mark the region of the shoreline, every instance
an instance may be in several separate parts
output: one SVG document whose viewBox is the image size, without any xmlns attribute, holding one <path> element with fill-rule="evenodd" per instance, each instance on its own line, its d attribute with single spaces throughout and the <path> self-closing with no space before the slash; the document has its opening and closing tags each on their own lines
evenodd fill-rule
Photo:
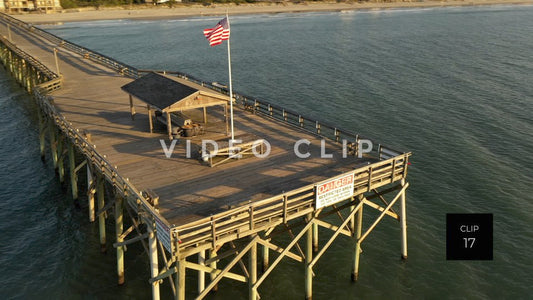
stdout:
<svg viewBox="0 0 533 300">
<path fill-rule="evenodd" d="M 228 10 L 231 15 L 264 14 L 291 13 L 347 11 L 368 10 L 379 10 L 413 8 L 426 8 L 470 6 L 511 5 L 533 5 L 533 0 L 468 0 L 434 1 L 430 0 L 417 2 L 370 2 L 360 3 L 356 2 L 350 3 L 326 2 L 307 2 L 294 4 L 289 2 L 273 3 L 239 4 L 215 4 L 208 6 L 196 4 L 177 4 L 172 8 L 165 6 L 144 6 L 124 7 L 105 7 L 98 10 L 90 8 L 69 9 L 47 14 L 36 14 L 32 13 L 20 14 L 11 15 L 25 22 L 36 24 L 61 24 L 67 22 L 75 22 L 124 19 L 133 20 L 146 20 L 171 19 L 204 16 L 211 16 L 224 15 Z"/>
</svg>

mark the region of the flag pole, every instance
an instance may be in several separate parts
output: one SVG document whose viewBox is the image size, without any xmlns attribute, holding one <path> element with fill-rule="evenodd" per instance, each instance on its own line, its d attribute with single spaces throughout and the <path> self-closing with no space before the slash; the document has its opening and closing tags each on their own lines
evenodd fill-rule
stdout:
<svg viewBox="0 0 533 300">
<path fill-rule="evenodd" d="M 233 95 L 232 86 L 231 63 L 230 44 L 231 34 L 230 23 L 229 19 L 228 12 L 226 12 L 226 17 L 228 25 L 228 29 L 230 30 L 230 36 L 227 41 L 228 64 L 229 82 L 229 87 L 230 107 L 230 112 L 231 132 L 231 140 L 234 140 L 234 131 L 233 110 Z"/>
</svg>

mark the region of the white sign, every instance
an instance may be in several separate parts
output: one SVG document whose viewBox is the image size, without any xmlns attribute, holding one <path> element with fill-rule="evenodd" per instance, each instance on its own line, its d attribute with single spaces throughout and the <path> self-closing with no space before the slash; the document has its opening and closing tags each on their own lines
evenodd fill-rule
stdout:
<svg viewBox="0 0 533 300">
<path fill-rule="evenodd" d="M 327 181 L 320 183 L 316 185 L 316 209 L 324 207 L 335 204 L 348 198 L 353 196 L 354 173 L 352 173 L 347 175 L 343 175 Z"/>
<path fill-rule="evenodd" d="M 157 238 L 169 252 L 170 253 L 172 253 L 171 243 L 170 228 L 163 221 L 159 219 L 157 215 L 154 215 L 155 219 L 156 229 Z"/>
</svg>

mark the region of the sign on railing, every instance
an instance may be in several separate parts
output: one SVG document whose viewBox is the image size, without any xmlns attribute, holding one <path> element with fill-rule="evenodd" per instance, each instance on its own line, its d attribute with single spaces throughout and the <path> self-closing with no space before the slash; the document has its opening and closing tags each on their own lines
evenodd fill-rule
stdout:
<svg viewBox="0 0 533 300">
<path fill-rule="evenodd" d="M 317 209 L 335 204 L 353 196 L 354 188 L 353 189 L 354 179 L 354 171 L 349 174 L 345 174 L 341 176 L 331 179 L 327 181 L 316 184 L 315 190 L 316 198 L 316 204 L 315 208 Z"/>
</svg>

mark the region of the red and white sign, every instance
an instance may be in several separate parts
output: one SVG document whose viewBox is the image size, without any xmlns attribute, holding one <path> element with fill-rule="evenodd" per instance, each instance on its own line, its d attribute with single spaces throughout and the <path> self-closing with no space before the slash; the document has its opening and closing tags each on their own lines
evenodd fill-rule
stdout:
<svg viewBox="0 0 533 300">
<path fill-rule="evenodd" d="M 354 172 L 349 174 L 340 176 L 330 180 L 320 183 L 316 185 L 316 209 L 324 207 L 337 203 L 346 199 L 353 196 Z"/>
</svg>

